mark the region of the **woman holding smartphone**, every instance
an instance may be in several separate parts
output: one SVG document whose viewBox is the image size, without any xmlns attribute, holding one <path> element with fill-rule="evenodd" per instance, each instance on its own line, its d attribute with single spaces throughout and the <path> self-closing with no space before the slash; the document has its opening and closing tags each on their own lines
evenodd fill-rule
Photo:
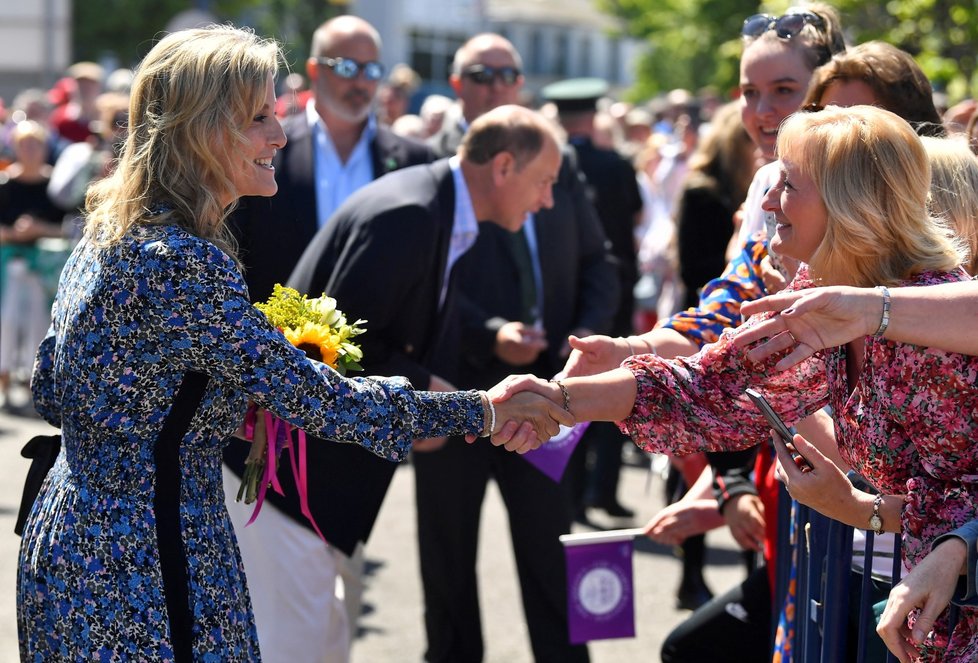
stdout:
<svg viewBox="0 0 978 663">
<path fill-rule="evenodd" d="M 750 386 L 760 391 L 789 424 L 826 405 L 833 406 L 840 456 L 882 492 L 877 498 L 854 489 L 839 469 L 799 435 L 793 438 L 798 451 L 814 466 L 803 474 L 780 449 L 781 472 L 794 497 L 827 515 L 855 527 L 901 533 L 905 565 L 911 569 L 926 555 L 934 539 L 968 522 L 978 510 L 978 449 L 972 444 L 978 424 L 972 414 L 978 405 L 978 358 L 884 339 L 889 320 L 889 287 L 927 285 L 968 280 L 962 268 L 963 246 L 926 210 L 931 171 L 925 149 L 909 124 L 892 113 L 868 106 L 795 114 L 783 124 L 777 141 L 782 180 L 768 192 L 763 206 L 776 217 L 775 251 L 804 262 L 788 291 L 833 285 L 880 286 L 874 334 L 820 353 L 781 373 L 774 368 L 781 353 L 755 363 L 734 341 L 738 332 L 725 332 L 718 342 L 685 359 L 666 360 L 651 354 L 632 357 L 613 371 L 551 384 L 524 378 L 514 379 L 507 393 L 529 388 L 565 403 L 579 420 L 614 419 L 645 450 L 680 453 L 741 448 L 769 430 L 766 420 L 742 392 Z M 941 619 L 919 648 L 921 660 L 970 661 L 978 657 L 978 612 L 964 607 L 953 635 Z M 765 315 L 746 322 L 746 330 L 765 319 Z"/>
</svg>

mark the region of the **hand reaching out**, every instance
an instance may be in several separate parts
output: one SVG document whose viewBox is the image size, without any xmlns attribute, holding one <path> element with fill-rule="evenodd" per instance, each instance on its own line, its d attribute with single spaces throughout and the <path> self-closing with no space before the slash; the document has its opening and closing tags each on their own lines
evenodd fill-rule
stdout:
<svg viewBox="0 0 978 663">
<path fill-rule="evenodd" d="M 559 432 L 560 425 L 572 426 L 575 422 L 573 416 L 547 397 L 528 391 L 524 391 L 513 395 L 504 401 L 493 403 L 496 410 L 496 427 L 491 438 L 493 444 L 521 454 L 537 448 Z M 531 434 L 524 430 L 528 424 L 530 428 Z M 506 434 L 511 430 L 515 430 L 514 434 Z"/>
<path fill-rule="evenodd" d="M 888 648 L 901 663 L 909 663 L 919 657 L 918 645 L 922 643 L 932 628 L 936 619 L 949 604 L 967 556 L 966 545 L 960 538 L 949 538 L 936 547 L 892 589 L 877 628 L 877 632 Z M 907 621 L 909 614 L 919 607 L 920 612 L 911 631 Z"/>
<path fill-rule="evenodd" d="M 528 374 L 509 376 L 487 391 L 488 398 L 494 403 L 496 411 L 496 426 L 492 436 L 492 444 L 523 453 L 539 447 L 557 432 L 560 424 L 569 426 L 575 423 L 573 416 L 563 409 L 559 389 L 549 382 Z M 553 432 L 540 437 L 539 430 L 549 430 L 549 424 L 544 423 L 542 428 L 536 421 L 509 415 L 519 406 L 527 401 L 536 402 L 538 407 L 546 410 L 550 419 L 556 422 Z M 474 436 L 466 436 L 466 442 L 471 443 L 478 439 Z M 521 394 L 525 394 L 513 404 L 505 405 Z M 552 390 L 558 390 L 557 396 Z"/>
<path fill-rule="evenodd" d="M 583 338 L 571 335 L 568 339 L 569 344 L 572 349 L 564 368 L 563 372 L 568 377 L 574 377 L 592 375 L 617 368 L 621 362 L 632 354 L 624 338 L 614 338 L 603 335 L 594 335 Z"/>
<path fill-rule="evenodd" d="M 735 336 L 735 346 L 742 347 L 763 339 L 770 339 L 750 351 L 748 357 L 754 361 L 761 361 L 780 351 L 790 349 L 790 353 L 776 364 L 776 370 L 785 370 L 812 356 L 817 350 L 842 345 L 856 339 L 873 333 L 878 325 L 882 309 L 882 295 L 873 289 L 833 286 L 777 294 L 743 304 L 741 311 L 746 317 L 770 310 L 781 313 L 753 327 L 742 331 Z"/>
</svg>

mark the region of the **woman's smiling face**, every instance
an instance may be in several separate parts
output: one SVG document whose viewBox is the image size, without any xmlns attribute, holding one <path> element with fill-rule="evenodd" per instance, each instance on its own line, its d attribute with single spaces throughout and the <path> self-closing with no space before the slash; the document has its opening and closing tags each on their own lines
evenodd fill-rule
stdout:
<svg viewBox="0 0 978 663">
<path fill-rule="evenodd" d="M 780 159 L 781 175 L 779 182 L 768 191 L 762 206 L 764 210 L 774 214 L 777 223 L 775 236 L 770 241 L 771 248 L 776 252 L 807 263 L 823 241 L 827 228 L 827 210 L 820 193 L 811 177 L 802 171 L 789 151 Z"/>
<path fill-rule="evenodd" d="M 285 145 L 286 139 L 282 128 L 274 112 L 275 103 L 274 82 L 270 75 L 266 83 L 262 108 L 258 109 L 243 131 L 247 141 L 241 153 L 236 153 L 230 157 L 231 161 L 227 166 L 228 174 L 233 186 L 234 197 L 249 196 L 273 196 L 276 192 L 275 170 L 272 166 L 272 160 L 277 150 Z M 221 201 L 226 205 L 234 200 Z"/>
<path fill-rule="evenodd" d="M 740 72 L 741 112 L 743 124 L 748 134 L 761 151 L 765 159 L 774 160 L 777 134 L 780 123 L 788 116 L 799 109 L 805 96 L 812 73 L 802 55 L 802 50 L 791 47 L 790 42 L 761 39 L 750 44 L 743 53 Z"/>
</svg>

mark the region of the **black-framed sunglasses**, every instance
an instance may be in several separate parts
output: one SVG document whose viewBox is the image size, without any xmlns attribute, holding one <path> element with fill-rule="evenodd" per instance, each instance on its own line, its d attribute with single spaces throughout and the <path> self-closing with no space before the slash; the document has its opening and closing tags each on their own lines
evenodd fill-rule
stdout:
<svg viewBox="0 0 978 663">
<path fill-rule="evenodd" d="M 362 70 L 364 79 L 370 81 L 377 81 L 383 78 L 386 70 L 384 65 L 377 61 L 361 62 L 348 58 L 341 57 L 333 58 L 324 56 L 316 57 L 316 62 L 331 69 L 335 74 L 341 78 L 348 79 L 353 79 L 358 77 Z"/>
<path fill-rule="evenodd" d="M 494 80 L 500 80 L 505 86 L 513 86 L 517 81 L 522 73 L 518 68 L 509 66 L 497 67 L 491 67 L 479 64 L 468 66 L 460 74 L 478 85 L 488 85 L 492 84 Z"/>
<path fill-rule="evenodd" d="M 810 24 L 820 31 L 826 30 L 824 20 L 819 16 L 810 12 L 788 13 L 779 17 L 762 14 L 753 15 L 745 20 L 741 32 L 744 38 L 754 38 L 759 37 L 769 30 L 775 30 L 778 37 L 784 39 L 790 39 L 798 35 L 805 26 Z"/>
</svg>

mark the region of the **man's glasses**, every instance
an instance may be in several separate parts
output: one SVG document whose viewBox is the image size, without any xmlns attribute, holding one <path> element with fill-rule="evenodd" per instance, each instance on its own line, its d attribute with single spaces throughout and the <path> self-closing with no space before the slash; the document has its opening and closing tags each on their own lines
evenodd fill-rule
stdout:
<svg viewBox="0 0 978 663">
<path fill-rule="evenodd" d="M 468 66 L 462 70 L 461 75 L 466 78 L 479 85 L 491 85 L 493 81 L 499 79 L 505 86 L 511 86 L 515 84 L 521 75 L 521 71 L 518 68 L 509 66 L 497 67 L 491 67 L 479 64 Z"/>
<path fill-rule="evenodd" d="M 805 26 L 810 24 L 820 31 L 826 30 L 824 20 L 816 14 L 809 12 L 798 12 L 776 17 L 764 14 L 757 14 L 745 19 L 742 29 L 742 36 L 746 38 L 756 38 L 773 29 L 779 38 L 790 39 L 798 35 Z"/>
<path fill-rule="evenodd" d="M 367 81 L 377 81 L 382 79 L 385 73 L 385 68 L 382 63 L 375 61 L 371 61 L 362 63 L 352 59 L 343 57 L 333 58 L 324 56 L 316 57 L 316 62 L 331 69 L 338 77 L 345 79 L 356 79 L 362 70 L 363 76 Z"/>
</svg>

